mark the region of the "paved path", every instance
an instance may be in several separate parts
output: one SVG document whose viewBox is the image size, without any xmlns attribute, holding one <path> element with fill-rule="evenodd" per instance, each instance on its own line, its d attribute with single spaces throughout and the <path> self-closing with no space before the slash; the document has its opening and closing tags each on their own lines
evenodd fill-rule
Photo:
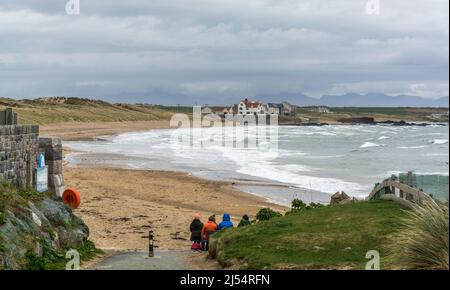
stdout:
<svg viewBox="0 0 450 290">
<path fill-rule="evenodd" d="M 149 258 L 147 252 L 123 252 L 109 257 L 95 265 L 90 269 L 95 270 L 183 270 L 192 269 L 192 266 L 188 265 L 186 258 L 190 253 L 190 251 L 155 251 L 155 257 Z"/>
</svg>

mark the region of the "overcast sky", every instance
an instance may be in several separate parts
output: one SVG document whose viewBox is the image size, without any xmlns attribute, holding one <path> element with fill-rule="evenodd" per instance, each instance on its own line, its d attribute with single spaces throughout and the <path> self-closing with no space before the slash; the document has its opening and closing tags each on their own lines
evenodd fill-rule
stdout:
<svg viewBox="0 0 450 290">
<path fill-rule="evenodd" d="M 256 94 L 303 93 L 316 98 L 324 94 L 364 93 L 409 94 L 432 98 L 447 96 L 449 87 L 449 0 L 380 0 L 380 14 L 367 13 L 366 5 L 369 0 L 104 0 L 81 0 L 80 15 L 68 15 L 65 8 L 67 0 L 0 0 L 0 96 L 19 98 L 33 98 L 43 96 L 74 96 L 98 98 L 121 102 L 178 103 L 231 103 L 243 96 L 252 96 Z"/>
</svg>

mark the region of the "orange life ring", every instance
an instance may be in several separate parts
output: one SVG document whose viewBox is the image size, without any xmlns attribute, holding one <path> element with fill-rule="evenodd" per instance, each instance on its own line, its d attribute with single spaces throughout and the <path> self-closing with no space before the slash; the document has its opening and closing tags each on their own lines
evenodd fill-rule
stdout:
<svg viewBox="0 0 450 290">
<path fill-rule="evenodd" d="M 81 201 L 79 192 L 72 188 L 67 188 L 63 193 L 62 198 L 64 203 L 74 209 L 78 208 L 80 204 Z"/>
</svg>

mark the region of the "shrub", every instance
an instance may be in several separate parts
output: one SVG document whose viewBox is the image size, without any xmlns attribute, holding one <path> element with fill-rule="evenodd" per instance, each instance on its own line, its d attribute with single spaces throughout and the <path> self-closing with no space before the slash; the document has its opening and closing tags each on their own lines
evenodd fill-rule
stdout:
<svg viewBox="0 0 450 290">
<path fill-rule="evenodd" d="M 65 265 L 64 255 L 58 253 L 44 243 L 43 246 L 43 255 L 41 256 L 36 255 L 34 251 L 30 249 L 26 252 L 27 266 L 27 270 L 36 270 L 59 269 L 63 269 L 63 265 Z"/>
<path fill-rule="evenodd" d="M 314 209 L 317 208 L 323 207 L 325 206 L 319 203 L 315 203 L 313 202 L 308 205 L 301 200 L 299 199 L 294 199 L 291 204 L 291 211 L 290 211 L 285 214 L 291 214 L 300 212 L 304 210 Z"/>
<path fill-rule="evenodd" d="M 305 209 L 307 206 L 302 200 L 298 199 L 294 199 L 291 203 L 291 208 L 294 210 L 298 210 Z"/>
<path fill-rule="evenodd" d="M 406 217 L 401 220 L 401 231 L 395 235 L 392 239 L 390 251 L 393 259 L 400 264 L 401 267 L 408 269 L 449 269 L 449 212 L 448 203 L 442 204 L 432 201 L 427 201 L 412 211 L 408 211 Z"/>
<path fill-rule="evenodd" d="M 309 204 L 310 208 L 319 208 L 324 207 L 326 206 L 320 203 L 313 203 L 315 202 Z"/>
<path fill-rule="evenodd" d="M 282 215 L 282 214 L 273 210 L 269 208 L 264 208 L 260 209 L 256 216 L 256 219 L 259 221 L 266 221 L 276 217 L 281 217 Z"/>
</svg>

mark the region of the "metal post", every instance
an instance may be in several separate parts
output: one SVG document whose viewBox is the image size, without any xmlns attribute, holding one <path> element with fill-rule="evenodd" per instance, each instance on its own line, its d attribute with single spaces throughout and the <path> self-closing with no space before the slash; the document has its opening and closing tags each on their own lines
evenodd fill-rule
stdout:
<svg viewBox="0 0 450 290">
<path fill-rule="evenodd" d="M 149 257 L 154 257 L 154 238 L 153 231 L 149 231 Z"/>
<path fill-rule="evenodd" d="M 148 245 L 149 252 L 149 256 L 150 258 L 154 257 L 154 235 L 153 231 L 149 231 L 149 232 L 148 236 L 142 236 L 142 238 L 147 238 L 149 242 L 149 247 Z"/>
</svg>

